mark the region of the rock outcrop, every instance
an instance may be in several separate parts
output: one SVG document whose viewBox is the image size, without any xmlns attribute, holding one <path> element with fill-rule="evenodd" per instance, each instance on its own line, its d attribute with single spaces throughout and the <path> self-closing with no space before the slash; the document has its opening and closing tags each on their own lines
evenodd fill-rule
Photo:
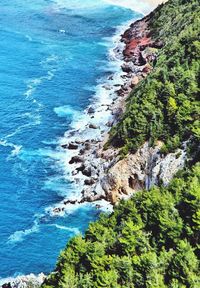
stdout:
<svg viewBox="0 0 200 288">
<path fill-rule="evenodd" d="M 67 204 L 71 203 L 79 204 L 85 202 L 92 202 L 103 199 L 115 204 L 122 198 L 129 197 L 135 192 L 142 189 L 148 189 L 154 185 L 161 183 L 167 185 L 177 171 L 183 167 L 187 153 L 183 149 L 165 156 L 160 153 L 161 141 L 153 148 L 146 143 L 134 154 L 128 154 L 126 158 L 121 161 L 119 157 L 119 151 L 112 148 L 105 151 L 103 148 L 107 140 L 109 128 L 116 124 L 121 118 L 125 110 L 126 100 L 132 90 L 152 71 L 157 58 L 158 52 L 165 44 L 161 41 L 154 41 L 151 37 L 149 26 L 150 15 L 142 19 L 135 22 L 125 31 L 120 40 L 124 45 L 122 49 L 118 48 L 114 49 L 116 53 L 116 57 L 122 60 L 121 65 L 122 73 L 120 77 L 122 81 L 116 84 L 112 87 L 113 76 L 109 76 L 108 83 L 101 87 L 107 91 L 111 91 L 112 101 L 110 104 L 102 104 L 98 109 L 104 109 L 105 114 L 108 110 L 110 114 L 109 121 L 103 124 L 96 125 L 95 119 L 96 115 L 96 110 L 95 105 L 89 106 L 86 112 L 90 117 L 89 121 L 85 126 L 84 134 L 92 136 L 84 140 L 76 141 L 76 135 L 80 131 L 72 131 L 69 135 L 70 141 L 68 144 L 64 143 L 63 148 L 74 152 L 68 163 L 70 165 L 72 178 L 70 180 L 76 184 L 79 190 L 81 186 L 80 197 L 77 199 L 65 199 L 59 206 L 53 209 L 53 215 L 65 211 Z M 95 133 L 99 133 L 99 137 L 94 137 Z"/>
<path fill-rule="evenodd" d="M 19 276 L 10 280 L 6 283 L 1 286 L 3 288 L 37 288 L 41 287 L 42 282 L 43 283 L 46 276 L 42 273 L 38 275 L 37 276 L 33 274 L 28 275 L 24 276 Z"/>
<path fill-rule="evenodd" d="M 126 158 L 119 161 L 108 170 L 104 177 L 100 180 L 102 188 L 105 191 L 106 199 L 110 201 L 115 204 L 122 198 L 127 196 L 129 197 L 135 192 L 142 189 L 150 189 L 154 185 L 161 183 L 166 186 L 177 172 L 184 167 L 185 162 L 186 158 L 186 149 L 178 149 L 175 153 L 171 153 L 165 156 L 160 153 L 160 149 L 162 145 L 161 141 L 153 148 L 148 145 L 148 141 L 134 154 L 128 154 Z"/>
</svg>

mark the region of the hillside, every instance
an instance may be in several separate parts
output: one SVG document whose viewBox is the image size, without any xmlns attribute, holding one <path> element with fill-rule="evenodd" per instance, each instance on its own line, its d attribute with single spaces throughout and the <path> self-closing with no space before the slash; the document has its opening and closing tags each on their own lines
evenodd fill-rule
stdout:
<svg viewBox="0 0 200 288">
<path fill-rule="evenodd" d="M 44 288 L 71 288 L 76 287 L 91 288 L 95 287 L 118 288 L 149 287 L 153 288 L 172 287 L 200 287 L 200 182 L 199 149 L 200 130 L 199 119 L 199 83 L 200 75 L 199 71 L 200 63 L 200 8 L 198 0 L 170 0 L 165 4 L 161 5 L 148 16 L 149 34 L 155 40 L 162 41 L 162 48 L 157 52 L 158 56 L 152 64 L 154 70 L 133 89 L 127 101 L 127 108 L 118 124 L 111 129 L 110 138 L 105 148 L 112 146 L 121 150 L 121 159 L 138 151 L 147 140 L 153 148 L 159 139 L 163 144 L 160 153 L 166 155 L 175 151 L 187 142 L 187 160 L 186 167 L 180 172 L 176 176 L 168 186 L 155 186 L 149 191 L 144 190 L 136 193 L 130 200 L 121 201 L 110 216 L 102 215 L 99 221 L 91 224 L 84 236 L 79 235 L 71 240 L 59 257 L 55 271 L 49 275 L 42 286 Z"/>
<path fill-rule="evenodd" d="M 131 287 L 199 287 L 200 279 L 199 267 L 200 222 L 200 167 L 197 163 L 190 172 L 183 172 L 172 181 L 171 185 L 167 188 L 154 188 L 148 193 L 145 191 L 137 193 L 135 197 L 130 200 L 122 202 L 115 210 L 111 216 L 102 215 L 99 221 L 91 224 L 84 237 L 78 236 L 69 242 L 66 249 L 61 254 L 58 261 L 56 271 L 49 276 L 42 288 L 59 287 L 65 288 L 80 287 L 98 287 L 115 288 L 122 287 L 126 288 Z"/>
<path fill-rule="evenodd" d="M 156 40 L 164 42 L 164 47 L 159 52 L 158 58 L 154 66 L 154 71 L 133 90 L 127 102 L 127 110 L 119 124 L 111 129 L 109 142 L 115 147 L 120 147 L 122 155 L 126 155 L 128 151 L 135 152 L 146 140 L 150 140 L 152 145 L 158 140 L 164 141 L 165 145 L 161 150 L 165 153 L 172 151 L 181 146 L 182 141 L 191 140 L 191 147 L 196 147 L 199 140 L 199 119 L 198 114 L 200 109 L 198 100 L 200 75 L 199 71 L 200 61 L 200 44 L 198 40 L 200 37 L 200 14 L 199 1 L 194 0 L 190 1 L 172 0 L 156 9 L 150 16 L 149 27 L 151 36 Z"/>
</svg>

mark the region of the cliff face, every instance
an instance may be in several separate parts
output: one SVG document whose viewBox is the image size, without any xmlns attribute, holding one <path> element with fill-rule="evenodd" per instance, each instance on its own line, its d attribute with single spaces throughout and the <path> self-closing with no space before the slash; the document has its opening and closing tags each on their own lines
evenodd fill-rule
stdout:
<svg viewBox="0 0 200 288">
<path fill-rule="evenodd" d="M 83 153 L 82 159 L 76 157 L 83 165 L 74 169 L 80 173 L 83 168 L 87 167 L 84 173 L 87 185 L 82 192 L 82 201 L 93 201 L 104 198 L 114 204 L 118 203 L 121 198 L 127 198 L 134 194 L 136 195 L 127 201 L 121 201 L 112 214 L 102 216 L 99 221 L 91 224 L 84 236 L 78 236 L 71 240 L 61 255 L 55 270 L 45 281 L 42 288 L 65 287 L 105 287 L 109 288 L 126 287 L 199 287 L 200 279 L 199 271 L 200 215 L 200 170 L 199 163 L 195 163 L 198 156 L 200 133 L 199 110 L 199 98 L 200 38 L 199 23 L 200 9 L 198 0 L 169 0 L 166 4 L 161 6 L 148 16 L 132 25 L 122 36 L 122 41 L 125 45 L 122 68 L 125 73 L 123 77 L 125 83 L 116 91 L 121 100 L 117 115 L 111 125 L 110 137 L 106 144 L 101 141 Z M 172 180 L 175 174 L 184 167 L 183 171 Z M 191 159 L 185 166 L 188 155 Z M 141 190 L 140 194 L 135 192 Z"/>
<path fill-rule="evenodd" d="M 196 153 L 199 148 L 199 103 L 198 99 L 199 91 L 199 45 L 197 40 L 200 36 L 198 25 L 199 6 L 197 0 L 193 0 L 189 2 L 182 0 L 169 0 L 166 4 L 162 5 L 146 17 L 133 23 L 121 36 L 121 41 L 115 49 L 116 55 L 120 60 L 121 66 L 120 84 L 112 85 L 113 75 L 108 78 L 108 82 L 104 88 L 109 91 L 113 102 L 100 108 L 110 112 L 110 119 L 102 128 L 89 123 L 85 132 L 89 131 L 90 139 L 77 139 L 76 135 L 71 138 L 68 143 L 64 143 L 63 148 L 73 151 L 73 156 L 68 163 L 71 168 L 72 181 L 76 183 L 80 193 L 80 198 L 66 199 L 51 212 L 55 214 L 65 211 L 68 203 L 73 204 L 104 199 L 116 204 L 120 198 L 129 197 L 136 191 L 161 184 L 167 185 L 179 169 L 183 168 L 186 160 L 186 148 L 184 143 L 187 143 L 187 149 Z M 95 107 L 90 106 L 87 111 L 91 122 L 95 117 Z M 98 139 L 90 131 L 98 131 Z"/>
<path fill-rule="evenodd" d="M 159 142 L 154 148 L 150 146 L 147 141 L 135 154 L 128 154 L 126 158 L 119 161 L 109 169 L 105 176 L 101 180 L 101 185 L 105 193 L 107 200 L 114 204 L 118 202 L 122 198 L 130 197 L 133 193 L 139 190 L 146 189 L 150 189 L 154 185 L 164 184 L 164 186 L 168 185 L 172 178 L 179 170 L 183 168 L 185 163 L 186 157 L 186 149 L 179 149 L 175 152 L 164 156 L 160 153 L 160 149 L 163 143 Z"/>
</svg>

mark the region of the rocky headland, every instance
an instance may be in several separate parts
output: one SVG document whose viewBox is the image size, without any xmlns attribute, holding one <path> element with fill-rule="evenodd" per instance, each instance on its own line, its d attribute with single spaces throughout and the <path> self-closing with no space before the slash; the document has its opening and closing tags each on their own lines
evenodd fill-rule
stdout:
<svg viewBox="0 0 200 288">
<path fill-rule="evenodd" d="M 122 84 L 117 83 L 113 84 L 113 75 L 108 76 L 107 82 L 102 88 L 110 92 L 111 99 L 110 103 L 101 104 L 98 108 L 102 113 L 109 113 L 108 121 L 99 125 L 94 124 L 97 112 L 96 107 L 91 105 L 86 111 L 89 121 L 82 131 L 71 131 L 66 142 L 62 144 L 62 149 L 73 155 L 68 162 L 70 168 L 71 180 L 77 185 L 77 189 L 81 188 L 81 192 L 79 196 L 68 198 L 52 209 L 51 213 L 58 214 L 66 210 L 66 204 L 79 204 L 85 202 L 92 202 L 103 199 L 115 205 L 120 199 L 129 197 L 136 191 L 143 189 L 150 189 L 152 185 L 162 183 L 166 186 L 180 168 L 184 167 L 186 157 L 186 147 L 164 156 L 160 152 L 163 142 L 158 142 L 153 149 L 147 141 L 135 154 L 128 154 L 124 159 L 120 159 L 119 150 L 112 147 L 104 149 L 106 143 L 109 137 L 109 129 L 120 120 L 125 110 L 126 104 L 126 100 L 132 90 L 151 72 L 159 54 L 159 50 L 164 46 L 163 42 L 158 40 L 154 41 L 151 36 L 151 32 L 149 28 L 151 14 L 135 22 L 123 33 L 117 46 L 114 50 L 115 57 L 121 61 L 121 71 L 120 80 Z M 80 137 L 84 135 L 88 137 Z M 99 204 L 96 205 L 99 209 Z"/>
</svg>

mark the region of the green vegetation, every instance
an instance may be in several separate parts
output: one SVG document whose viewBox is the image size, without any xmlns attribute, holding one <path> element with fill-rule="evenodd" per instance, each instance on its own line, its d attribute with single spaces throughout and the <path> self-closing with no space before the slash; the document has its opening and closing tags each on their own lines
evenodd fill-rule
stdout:
<svg viewBox="0 0 200 288">
<path fill-rule="evenodd" d="M 166 188 L 153 188 L 150 192 L 145 191 L 137 193 L 133 199 L 121 203 L 110 216 L 102 215 L 99 221 L 91 224 L 84 237 L 78 236 L 71 240 L 68 244 L 66 249 L 60 255 L 55 272 L 50 275 L 43 286 L 43 288 L 49 288 L 53 287 L 60 288 L 93 288 L 98 287 L 115 288 L 152 287 L 150 288 L 179 287 L 192 287 L 196 288 L 200 287 L 200 263 L 199 259 L 200 253 L 200 165 L 196 164 L 190 172 L 183 172 L 173 180 L 170 186 Z"/>
<path fill-rule="evenodd" d="M 200 40 L 200 6 L 199 0 L 170 0 L 167 3 L 161 6 L 152 13 L 150 23 L 150 27 L 153 39 L 160 39 L 165 43 L 165 47 L 159 51 L 159 56 L 153 72 L 133 90 L 127 102 L 127 110 L 119 124 L 111 129 L 109 145 L 111 144 L 116 147 L 121 147 L 121 152 L 124 156 L 128 151 L 135 152 L 145 141 L 150 139 L 152 145 L 158 140 L 163 140 L 165 144 L 162 151 L 166 153 L 174 150 L 181 145 L 183 141 L 191 139 L 194 149 L 200 138 L 200 127 L 199 116 L 200 106 L 198 96 L 200 93 Z"/>
<path fill-rule="evenodd" d="M 101 215 L 99 221 L 90 225 L 84 236 L 80 235 L 69 241 L 66 248 L 60 255 L 55 271 L 48 276 L 42 288 L 137 288 L 200 288 L 200 165 L 195 158 L 189 163 L 190 167 L 179 173 L 168 187 L 154 187 L 149 191 L 138 192 L 131 200 L 121 202 L 111 215 Z M 123 156 L 129 151 L 133 152 L 149 138 L 153 146 L 156 140 L 163 140 L 165 144 L 162 148 L 162 153 L 167 153 L 179 147 L 183 141 L 190 140 L 190 149 L 197 150 L 200 135 L 199 114 L 200 109 L 198 98 L 199 92 L 200 69 L 200 9 L 199 0 L 169 0 L 166 4 L 162 5 L 152 13 L 150 23 L 151 33 L 155 39 L 162 39 L 166 45 L 159 52 L 159 56 L 153 72 L 134 89 L 127 102 L 127 109 L 120 123 L 110 131 L 110 144 L 121 148 Z"/>
</svg>

